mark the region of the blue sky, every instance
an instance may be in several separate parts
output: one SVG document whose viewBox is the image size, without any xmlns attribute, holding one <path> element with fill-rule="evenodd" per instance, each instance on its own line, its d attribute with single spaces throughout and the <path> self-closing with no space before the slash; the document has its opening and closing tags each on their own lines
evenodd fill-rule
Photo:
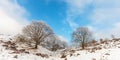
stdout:
<svg viewBox="0 0 120 60">
<path fill-rule="evenodd" d="M 94 36 L 96 39 L 105 38 L 109 38 L 112 36 L 110 35 L 115 35 L 116 37 L 120 37 L 120 16 L 120 5 L 119 0 L 0 0 L 0 33 L 8 34 L 21 32 L 21 29 L 26 25 L 30 23 L 31 21 L 36 20 L 42 20 L 49 24 L 51 27 L 58 36 L 62 36 L 61 37 L 69 42 L 70 42 L 71 38 L 71 34 L 76 28 L 81 26 L 85 26 L 89 27 L 90 30 L 93 31 Z"/>
<path fill-rule="evenodd" d="M 36 1 L 30 0 L 25 2 L 21 0 L 18 1 L 18 2 L 21 6 L 25 6 L 24 7 L 30 14 L 30 16 L 28 17 L 31 21 L 34 20 L 42 20 L 49 24 L 56 34 L 59 35 L 66 37 L 64 38 L 70 40 L 71 38 L 72 29 L 71 28 L 68 24 L 68 23 L 65 22 L 66 18 L 66 14 L 67 6 L 65 2 L 61 1 L 57 1 L 53 0 L 49 1 L 45 0 L 34 0 Z"/>
<path fill-rule="evenodd" d="M 18 3 L 22 6 L 30 13 L 29 20 L 35 20 L 33 19 L 38 20 L 43 20 L 51 26 L 56 34 L 59 35 L 64 36 L 64 38 L 70 41 L 71 39 L 71 35 L 74 29 L 74 28 L 79 27 L 77 26 L 71 27 L 67 21 L 68 17 L 67 19 L 67 12 L 68 14 L 67 10 L 69 9 L 67 2 L 60 0 L 62 1 L 56 0 L 34 0 L 36 1 L 30 0 L 28 1 L 18 0 Z M 89 20 L 86 18 L 87 16 L 90 12 L 89 10 L 92 9 L 92 6 L 90 5 L 85 8 L 85 12 L 81 13 L 83 14 L 75 15 L 75 17 L 70 17 L 69 20 L 74 19 L 72 20 L 76 20 L 77 23 L 78 21 L 78 25 L 81 26 L 83 26 L 89 23 Z"/>
</svg>

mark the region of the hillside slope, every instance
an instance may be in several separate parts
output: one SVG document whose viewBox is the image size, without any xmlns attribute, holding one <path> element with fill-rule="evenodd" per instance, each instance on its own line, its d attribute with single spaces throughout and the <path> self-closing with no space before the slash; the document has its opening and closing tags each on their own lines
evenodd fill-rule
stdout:
<svg viewBox="0 0 120 60">
<path fill-rule="evenodd" d="M 0 35 L 0 60 L 120 60 L 120 56 L 119 58 L 120 52 L 119 53 L 120 49 L 120 40 L 111 40 L 101 43 L 97 44 L 99 45 L 91 46 L 89 47 L 84 50 L 78 49 L 72 49 L 72 48 L 60 50 L 56 51 L 57 52 L 52 52 L 41 46 L 38 47 L 38 49 L 33 49 L 29 47 L 25 48 L 27 47 L 23 45 L 21 46 L 18 44 L 14 43 L 14 42 L 11 37 L 13 36 L 7 35 Z"/>
</svg>

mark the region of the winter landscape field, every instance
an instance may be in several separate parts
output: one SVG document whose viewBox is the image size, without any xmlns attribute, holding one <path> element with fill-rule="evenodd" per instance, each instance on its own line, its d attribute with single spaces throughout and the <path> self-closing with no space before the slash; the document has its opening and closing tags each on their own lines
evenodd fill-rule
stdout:
<svg viewBox="0 0 120 60">
<path fill-rule="evenodd" d="M 104 41 L 92 43 L 96 45 L 88 47 L 87 48 L 83 50 L 79 48 L 75 49 L 76 48 L 68 48 L 60 50 L 55 51 L 55 52 L 47 50 L 47 49 L 41 46 L 38 47 L 38 49 L 30 49 L 30 46 L 29 48 L 24 45 L 21 45 L 21 46 L 18 44 L 13 41 L 15 40 L 12 40 L 12 36 L 6 35 L 0 35 L 0 60 L 118 60 L 120 59 L 119 55 L 120 55 L 119 49 L 120 51 L 120 40 L 106 40 Z"/>
<path fill-rule="evenodd" d="M 120 0 L 0 0 L 0 60 L 120 60 Z"/>
</svg>

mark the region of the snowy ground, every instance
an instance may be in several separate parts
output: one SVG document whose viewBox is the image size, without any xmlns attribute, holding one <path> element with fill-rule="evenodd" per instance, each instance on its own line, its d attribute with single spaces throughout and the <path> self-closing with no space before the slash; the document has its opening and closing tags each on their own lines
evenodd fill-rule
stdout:
<svg viewBox="0 0 120 60">
<path fill-rule="evenodd" d="M 6 41 L 12 41 L 11 38 L 11 36 L 7 35 L 8 36 L 0 35 L 0 60 L 120 60 L 120 51 L 119 53 L 120 49 L 120 40 L 118 41 L 108 41 L 108 43 L 106 44 L 101 44 L 96 46 L 90 47 L 88 47 L 89 49 L 84 50 L 76 49 L 70 49 L 72 50 L 68 49 L 64 49 L 56 52 L 52 52 L 40 46 L 39 45 L 39 49 L 30 49 L 26 48 L 26 49 L 24 48 L 26 52 L 27 53 L 23 52 L 20 52 L 20 54 L 17 50 L 17 53 L 12 53 L 16 50 L 6 49 L 6 47 L 4 46 Z M 100 47 L 103 49 L 92 49 L 89 48 L 94 48 L 95 47 Z M 23 49 L 19 47 L 16 49 L 20 50 L 18 49 Z M 43 56 L 39 55 L 40 52 Z"/>
</svg>

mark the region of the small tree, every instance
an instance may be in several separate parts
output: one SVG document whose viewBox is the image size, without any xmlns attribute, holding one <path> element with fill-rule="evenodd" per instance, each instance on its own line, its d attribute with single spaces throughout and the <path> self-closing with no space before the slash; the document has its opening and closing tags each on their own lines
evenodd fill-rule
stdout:
<svg viewBox="0 0 120 60">
<path fill-rule="evenodd" d="M 28 44 L 26 45 L 31 46 L 32 41 L 30 41 L 30 39 L 25 36 L 21 34 L 18 34 L 14 36 L 15 42 L 21 44 Z"/>
<path fill-rule="evenodd" d="M 15 35 L 15 38 L 14 38 L 16 42 L 22 43 L 20 42 L 25 43 L 26 41 L 26 37 L 20 34 Z"/>
<path fill-rule="evenodd" d="M 42 46 L 43 46 L 52 51 L 55 51 L 59 49 L 63 49 L 67 47 L 67 42 L 62 39 L 58 36 L 54 34 L 55 35 L 52 35 L 47 38 L 46 38 L 44 42 L 42 42 Z"/>
<path fill-rule="evenodd" d="M 53 34 L 53 32 L 51 28 L 45 23 L 42 21 L 33 21 L 32 23 L 23 28 L 23 34 L 29 38 L 33 41 L 35 42 L 35 46 L 36 50 L 38 47 L 37 46 L 43 41 L 44 41 L 45 38 L 52 34 Z"/>
<path fill-rule="evenodd" d="M 85 44 L 89 41 L 90 41 L 92 37 L 92 33 L 91 32 L 88 28 L 89 27 L 80 27 L 78 28 L 74 31 L 72 35 L 73 39 L 73 40 L 75 43 L 79 43 L 82 47 L 83 50 L 85 48 Z"/>
</svg>

